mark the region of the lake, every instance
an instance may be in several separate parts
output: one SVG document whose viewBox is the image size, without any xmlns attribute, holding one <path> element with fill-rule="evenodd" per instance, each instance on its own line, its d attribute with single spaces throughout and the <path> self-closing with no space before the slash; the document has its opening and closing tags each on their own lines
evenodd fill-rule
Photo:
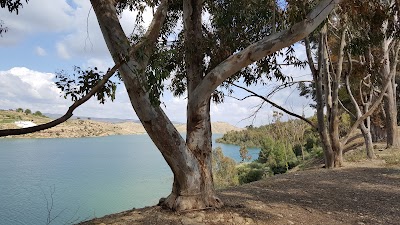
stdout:
<svg viewBox="0 0 400 225">
<path fill-rule="evenodd" d="M 165 197 L 170 193 L 173 179 L 172 173 L 160 153 L 154 145 L 148 135 L 134 135 L 65 139 L 0 139 L 0 225 L 29 224 L 46 224 L 48 218 L 56 218 L 50 224 L 60 224 L 73 223 L 122 211 L 147 206 L 155 205 L 161 197 Z M 213 147 L 221 146 L 224 154 L 240 162 L 239 146 L 215 143 L 215 139 L 223 135 L 213 135 Z M 258 158 L 258 149 L 249 149 L 249 154 L 254 159 Z"/>
</svg>

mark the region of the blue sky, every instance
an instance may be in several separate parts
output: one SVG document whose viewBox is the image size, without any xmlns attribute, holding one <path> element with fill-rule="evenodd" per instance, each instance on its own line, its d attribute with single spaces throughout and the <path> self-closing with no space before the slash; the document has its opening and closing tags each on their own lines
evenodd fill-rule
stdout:
<svg viewBox="0 0 400 225">
<path fill-rule="evenodd" d="M 0 9 L 0 18 L 9 29 L 0 39 L 0 109 L 19 108 L 29 108 L 34 111 L 63 114 L 72 102 L 60 97 L 60 92 L 54 84 L 54 73 L 61 70 L 71 71 L 73 66 L 90 67 L 98 67 L 105 70 L 113 65 L 102 36 L 93 11 L 90 10 L 90 3 L 86 0 L 32 0 L 20 10 L 19 15 L 11 14 L 4 9 Z M 257 125 L 266 124 L 272 120 L 272 108 L 268 106 L 264 107 L 259 113 L 256 120 L 244 119 L 251 115 L 261 100 L 254 98 L 250 98 L 240 102 L 232 98 L 226 98 L 226 102 L 218 105 L 213 104 L 211 108 L 212 121 L 223 121 L 242 127 L 253 123 Z M 130 104 L 125 89 L 121 84 L 117 91 L 117 97 L 115 101 L 101 105 L 92 100 L 74 112 L 78 116 L 126 118 L 137 118 Z M 308 108 L 309 100 L 299 97 L 296 91 L 288 89 L 275 95 L 272 100 L 293 110 L 300 114 L 305 110 L 306 115 L 313 115 L 313 110 Z M 186 98 L 174 98 L 169 92 L 165 92 L 163 99 L 166 113 L 175 121 L 186 122 Z M 128 35 L 132 30 L 135 13 L 127 11 L 122 14 L 120 21 L 125 31 Z M 301 70 L 293 68 L 285 68 L 283 72 L 297 79 L 305 80 L 304 75 L 309 74 L 308 70 Z M 263 87 L 252 87 L 253 90 L 261 94 L 265 93 L 276 84 L 272 83 Z M 150 12 L 144 14 L 145 21 L 150 21 L 152 16 Z M 304 57 L 303 46 L 297 45 L 300 54 Z M 237 97 L 244 97 L 245 93 L 237 90 Z"/>
</svg>

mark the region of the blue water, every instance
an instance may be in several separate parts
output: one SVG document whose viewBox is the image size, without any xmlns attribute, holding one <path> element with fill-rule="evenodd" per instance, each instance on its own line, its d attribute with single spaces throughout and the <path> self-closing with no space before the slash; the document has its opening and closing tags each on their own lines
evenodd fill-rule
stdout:
<svg viewBox="0 0 400 225">
<path fill-rule="evenodd" d="M 156 204 L 161 197 L 165 197 L 170 193 L 173 179 L 170 169 L 150 139 L 148 135 L 129 135 L 89 138 L 59 139 L 0 139 L 0 225 L 29 224 L 45 224 L 48 218 L 55 218 L 51 224 L 62 224 L 76 222 L 117 212 Z M 213 142 L 213 147 L 221 146 L 224 154 L 240 162 L 239 146 L 221 144 Z M 255 160 L 258 155 L 258 149 L 249 149 L 249 153 Z M 214 135 L 214 140 L 222 135 Z"/>
</svg>

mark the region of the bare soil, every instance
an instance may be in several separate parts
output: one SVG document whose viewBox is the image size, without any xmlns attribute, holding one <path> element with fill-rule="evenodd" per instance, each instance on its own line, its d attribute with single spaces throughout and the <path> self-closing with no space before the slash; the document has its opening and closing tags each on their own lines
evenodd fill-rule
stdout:
<svg viewBox="0 0 400 225">
<path fill-rule="evenodd" d="M 184 212 L 172 212 L 157 206 L 136 209 L 91 220 L 81 224 L 172 224 L 192 225 L 201 224 L 235 224 L 239 225 L 250 224 L 275 224 L 279 225 L 290 224 L 319 225 L 352 224 L 356 225 L 369 224 L 400 224 L 400 168 L 397 164 L 389 166 L 381 159 L 370 161 L 365 159 L 360 162 L 347 162 L 343 168 L 329 170 L 320 168 L 303 171 L 297 171 L 268 178 L 263 180 L 240 186 L 221 190 L 219 195 L 225 204 L 224 208 Z M 388 154 L 381 149 L 380 154 Z"/>
</svg>

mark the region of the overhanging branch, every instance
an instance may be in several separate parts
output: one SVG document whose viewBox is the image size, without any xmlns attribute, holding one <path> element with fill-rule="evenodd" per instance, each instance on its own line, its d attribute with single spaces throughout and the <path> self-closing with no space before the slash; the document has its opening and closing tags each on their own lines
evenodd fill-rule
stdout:
<svg viewBox="0 0 400 225">
<path fill-rule="evenodd" d="M 56 126 L 66 121 L 72 117 L 74 110 L 87 101 L 98 91 L 100 90 L 115 72 L 131 57 L 140 49 L 144 49 L 142 50 L 149 55 L 152 50 L 152 47 L 157 40 L 157 36 L 158 37 L 166 16 L 169 4 L 167 0 L 163 0 L 157 9 L 148 30 L 147 31 L 140 42 L 136 45 L 131 47 L 131 48 L 126 56 L 121 56 L 119 62 L 114 65 L 104 76 L 96 85 L 91 91 L 75 102 L 70 106 L 68 110 L 64 115 L 59 118 L 44 124 L 26 128 L 14 129 L 8 129 L 0 130 L 0 137 L 12 135 L 21 135 L 35 132 L 51 128 Z M 144 60 L 148 60 L 148 58 Z"/>
<path fill-rule="evenodd" d="M 188 101 L 193 101 L 190 105 L 194 106 L 203 103 L 219 85 L 227 79 L 235 74 L 243 68 L 281 49 L 291 45 L 305 38 L 320 25 L 333 9 L 341 0 L 323 0 L 311 11 L 303 21 L 297 23 L 290 28 L 271 35 L 261 40 L 250 45 L 242 51 L 232 55 L 217 66 L 208 73 L 194 91 L 193 94 L 196 98 L 192 98 Z"/>
<path fill-rule="evenodd" d="M 271 101 L 263 96 L 256 93 L 247 88 L 237 85 L 233 83 L 229 83 L 232 85 L 248 92 L 252 94 L 251 97 L 257 97 L 261 99 L 275 107 L 290 115 L 295 117 L 304 121 L 314 128 L 316 130 L 317 130 L 317 126 L 312 123 L 311 121 L 306 118 L 295 113 L 291 112 L 284 108 Z"/>
<path fill-rule="evenodd" d="M 90 99 L 95 93 L 101 89 L 108 80 L 117 70 L 122 64 L 123 63 L 119 63 L 119 64 L 114 65 L 114 67 L 108 71 L 105 75 L 88 94 L 84 95 L 82 98 L 75 102 L 71 105 L 66 113 L 61 117 L 57 119 L 47 123 L 31 127 L 26 128 L 14 129 L 8 129 L 0 130 L 0 137 L 2 137 L 10 135 L 19 135 L 31 133 L 51 128 L 60 124 L 64 122 L 69 119 L 73 115 L 73 111 L 81 105 Z"/>
</svg>

